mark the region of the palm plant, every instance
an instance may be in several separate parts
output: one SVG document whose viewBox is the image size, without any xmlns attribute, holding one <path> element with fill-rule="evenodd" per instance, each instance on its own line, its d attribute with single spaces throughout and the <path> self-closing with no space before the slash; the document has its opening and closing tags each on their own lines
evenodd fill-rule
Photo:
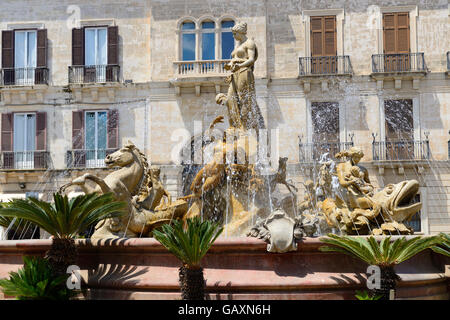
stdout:
<svg viewBox="0 0 450 320">
<path fill-rule="evenodd" d="M 328 238 L 321 238 L 320 241 L 333 246 L 323 246 L 319 248 L 323 252 L 338 252 L 353 256 L 365 262 L 370 265 L 377 265 L 381 271 L 381 287 L 373 290 L 375 295 L 382 295 L 384 300 L 389 299 L 389 293 L 391 289 L 395 289 L 396 283 L 400 279 L 395 271 L 394 267 L 426 249 L 432 248 L 443 241 L 438 237 L 415 237 L 408 239 L 405 237 L 399 238 L 392 242 L 390 236 L 383 238 L 381 242 L 377 242 L 373 236 L 368 237 L 342 236 L 332 234 L 328 234 Z"/>
<path fill-rule="evenodd" d="M 213 223 L 207 220 L 202 222 L 199 216 L 188 220 L 187 219 L 185 229 L 180 221 L 173 221 L 173 226 L 166 224 L 162 226 L 162 232 L 154 229 L 153 234 L 155 238 L 182 262 L 182 266 L 179 270 L 179 280 L 183 299 L 188 300 L 203 300 L 205 283 L 203 269 L 200 264 L 202 259 L 223 230 L 219 223 Z"/>
<path fill-rule="evenodd" d="M 450 257 L 450 234 L 442 233 L 441 233 L 437 236 L 441 237 L 442 241 L 440 245 L 432 247 L 432 250 L 436 252 L 437 253 Z"/>
<path fill-rule="evenodd" d="M 54 202 L 50 203 L 33 198 L 21 199 L 15 199 L 8 203 L 6 207 L 0 209 L 0 216 L 20 218 L 32 222 L 52 235 L 53 240 L 50 250 L 47 251 L 46 256 L 55 274 L 60 275 L 66 274 L 67 266 L 75 264 L 77 256 L 77 251 L 74 240 L 78 233 L 84 230 L 98 220 L 121 215 L 126 204 L 122 202 L 114 201 L 113 194 L 104 194 L 100 195 L 96 194 L 81 195 L 69 200 L 67 196 L 56 193 L 53 196 Z"/>
<path fill-rule="evenodd" d="M 0 226 L 5 228 L 8 232 L 8 237 L 11 237 L 13 239 L 17 238 L 19 239 L 27 237 L 32 238 L 35 234 L 39 235 L 39 232 L 36 232 L 38 227 L 32 223 L 19 218 L 11 217 L 0 216 Z M 6 204 L 0 204 L 0 208 L 6 207 Z"/>
<path fill-rule="evenodd" d="M 8 279 L 0 279 L 0 286 L 5 295 L 13 296 L 20 300 L 66 300 L 78 294 L 77 291 L 70 290 L 64 285 L 67 278 L 66 276 L 61 276 L 55 277 L 48 261 L 39 257 L 30 257 L 24 256 L 24 266 L 16 272 L 9 272 L 10 278 Z"/>
</svg>

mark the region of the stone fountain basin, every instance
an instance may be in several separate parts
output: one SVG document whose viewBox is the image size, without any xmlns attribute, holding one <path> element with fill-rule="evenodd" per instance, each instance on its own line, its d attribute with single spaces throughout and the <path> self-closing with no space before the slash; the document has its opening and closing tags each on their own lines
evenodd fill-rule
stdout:
<svg viewBox="0 0 450 320">
<path fill-rule="evenodd" d="M 351 257 L 340 253 L 325 253 L 318 250 L 322 243 L 316 238 L 306 238 L 299 242 L 297 251 L 286 253 L 267 253 L 266 243 L 258 239 L 241 237 L 242 238 L 219 238 L 204 259 L 206 285 L 209 299 L 354 299 L 355 290 L 365 288 L 366 274 L 366 265 Z M 87 284 L 86 299 L 179 299 L 178 270 L 181 263 L 153 238 L 141 239 L 89 240 L 76 240 L 79 251 L 78 265 L 80 265 L 82 278 Z M 396 295 L 397 299 L 449 299 L 450 285 L 450 260 L 429 250 L 400 265 L 396 269 L 401 278 Z M 51 240 L 9 240 L 0 242 L 0 278 L 7 277 L 10 272 L 22 267 L 22 255 L 42 255 L 50 248 Z"/>
</svg>

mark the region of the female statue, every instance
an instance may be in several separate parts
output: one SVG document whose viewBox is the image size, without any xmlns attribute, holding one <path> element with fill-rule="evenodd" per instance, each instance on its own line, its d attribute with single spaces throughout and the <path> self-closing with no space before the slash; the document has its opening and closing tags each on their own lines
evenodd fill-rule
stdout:
<svg viewBox="0 0 450 320">
<path fill-rule="evenodd" d="M 230 84 L 227 96 L 223 94 L 216 95 L 216 103 L 227 105 L 230 124 L 231 127 L 247 130 L 252 128 L 256 130 L 261 127 L 261 118 L 256 99 L 254 73 L 254 64 L 258 57 L 258 51 L 255 42 L 246 36 L 247 30 L 247 23 L 239 23 L 232 28 L 233 35 L 236 41 L 236 45 L 231 55 L 231 62 L 225 66 L 225 70 L 230 70 L 233 74 L 226 80 Z"/>
</svg>

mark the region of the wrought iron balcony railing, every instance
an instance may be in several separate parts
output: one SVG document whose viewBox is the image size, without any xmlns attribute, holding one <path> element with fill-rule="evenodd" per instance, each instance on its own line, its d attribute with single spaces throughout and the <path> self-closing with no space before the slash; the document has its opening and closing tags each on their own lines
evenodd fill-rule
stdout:
<svg viewBox="0 0 450 320">
<path fill-rule="evenodd" d="M 119 82 L 120 66 L 118 65 L 83 65 L 81 66 L 69 66 L 69 83 L 73 84 L 94 83 L 102 83 Z"/>
<path fill-rule="evenodd" d="M 403 53 L 401 54 L 378 54 L 372 55 L 372 69 L 373 73 L 381 73 L 404 72 L 427 72 L 427 67 L 424 58 L 424 53 Z"/>
<path fill-rule="evenodd" d="M 200 76 L 217 76 L 224 75 L 228 72 L 225 69 L 225 65 L 231 61 L 229 60 L 203 60 L 201 61 L 178 61 L 174 62 L 174 74 L 181 77 Z"/>
<path fill-rule="evenodd" d="M 1 70 L 1 75 L 0 84 L 4 86 L 30 86 L 40 84 L 48 85 L 48 68 L 42 67 L 28 67 L 26 68 L 5 68 Z"/>
<path fill-rule="evenodd" d="M 373 159 L 375 161 L 408 160 L 430 160 L 430 148 L 428 140 L 419 141 L 375 141 L 372 143 Z"/>
<path fill-rule="evenodd" d="M 105 167 L 104 159 L 108 155 L 118 150 L 119 149 L 93 149 L 89 150 L 83 149 L 77 149 L 73 150 L 68 150 L 66 155 L 67 167 L 70 168 L 100 168 Z"/>
<path fill-rule="evenodd" d="M 349 56 L 328 56 L 306 57 L 299 57 L 299 76 L 322 75 L 351 75 L 353 72 Z"/>
<path fill-rule="evenodd" d="M 49 151 L 2 151 L 1 154 L 1 169 L 47 169 L 49 162 Z"/>
<path fill-rule="evenodd" d="M 328 158 L 333 159 L 338 152 L 351 148 L 354 145 L 353 142 L 343 142 L 315 143 L 305 143 L 299 142 L 299 162 L 310 162 L 319 161 L 324 154 L 328 153 Z"/>
</svg>

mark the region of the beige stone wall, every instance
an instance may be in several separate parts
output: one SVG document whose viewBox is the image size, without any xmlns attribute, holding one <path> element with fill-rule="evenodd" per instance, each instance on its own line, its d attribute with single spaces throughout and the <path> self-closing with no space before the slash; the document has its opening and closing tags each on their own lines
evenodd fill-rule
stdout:
<svg viewBox="0 0 450 320">
<path fill-rule="evenodd" d="M 227 113 L 224 108 L 215 104 L 216 88 L 211 83 L 223 79 L 217 76 L 205 77 L 194 76 L 183 79 L 183 86 L 178 93 L 173 83 L 179 76 L 174 71 L 174 61 L 179 60 L 179 46 L 178 23 L 187 18 L 199 22 L 206 18 L 218 21 L 224 17 L 248 22 L 248 36 L 254 38 L 259 50 L 259 56 L 255 68 L 258 102 L 267 127 L 278 135 L 279 156 L 289 156 L 290 176 L 300 189 L 299 198 L 303 193 L 302 181 L 312 177 L 310 169 L 299 164 L 299 135 L 304 143 L 311 140 L 311 122 L 308 118 L 308 108 L 313 101 L 337 101 L 340 106 L 340 141 L 349 141 L 349 134 L 353 135 L 355 145 L 361 146 L 374 183 L 380 186 L 405 179 L 418 179 L 424 191 L 428 232 L 450 231 L 450 202 L 448 195 L 450 188 L 450 166 L 448 159 L 447 143 L 450 138 L 450 79 L 446 73 L 446 53 L 450 48 L 450 19 L 447 3 L 442 1 L 396 1 L 394 6 L 413 13 L 414 19 L 411 41 L 419 52 L 424 52 L 429 72 L 414 89 L 412 79 L 402 80 L 400 89 L 396 89 L 393 79 L 384 81 L 382 89 L 371 76 L 371 56 L 379 51 L 382 39 L 377 25 L 381 16 L 380 10 L 393 6 L 392 1 L 302 1 L 298 0 L 200 1 L 135 0 L 131 1 L 89 0 L 48 2 L 43 0 L 3 0 L 0 14 L 0 31 L 13 26 L 42 25 L 48 29 L 50 85 L 30 88 L 1 88 L 0 112 L 47 111 L 48 138 L 47 144 L 52 160 L 51 170 L 23 172 L 15 171 L 0 171 L 0 193 L 18 193 L 31 190 L 52 191 L 64 182 L 78 175 L 82 171 L 66 170 L 65 156 L 72 145 L 72 111 L 88 109 L 119 109 L 119 138 L 121 143 L 131 140 L 146 153 L 153 164 L 161 165 L 163 181 L 174 196 L 180 195 L 182 168 L 172 162 L 173 145 L 180 145 L 182 130 L 187 130 L 188 137 L 198 133 L 199 128 L 206 129 L 215 117 Z M 80 8 L 82 23 L 107 23 L 119 26 L 119 58 L 121 70 L 121 80 L 133 80 L 132 84 L 72 86 L 68 89 L 68 67 L 71 63 L 71 33 L 66 21 L 71 17 L 66 8 L 74 4 Z M 419 174 L 419 165 L 415 164 L 400 174 L 397 164 L 386 164 L 384 174 L 372 162 L 372 133 L 381 134 L 384 123 L 381 112 L 383 99 L 407 98 L 415 100 L 416 138 L 422 140 L 429 131 L 432 160 Z M 299 78 L 299 57 L 305 56 L 308 49 L 306 23 L 311 10 L 325 10 L 330 9 L 343 10 L 341 51 L 350 57 L 354 73 L 352 77 L 331 77 L 312 80 L 309 90 L 305 90 L 304 79 Z M 21 181 L 27 182 L 27 190 L 20 190 L 17 184 Z M 227 86 L 222 82 L 218 89 L 226 93 Z M 107 174 L 103 169 L 97 174 Z"/>
</svg>

